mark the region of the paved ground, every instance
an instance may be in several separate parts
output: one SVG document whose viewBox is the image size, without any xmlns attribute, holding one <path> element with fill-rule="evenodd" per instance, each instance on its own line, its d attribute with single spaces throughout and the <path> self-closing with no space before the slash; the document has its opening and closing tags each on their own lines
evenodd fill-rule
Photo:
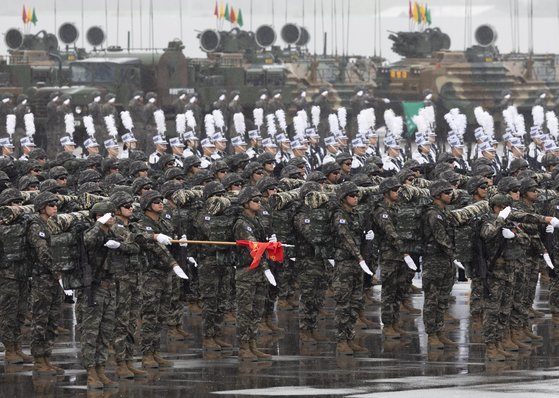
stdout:
<svg viewBox="0 0 559 398">
<path fill-rule="evenodd" d="M 85 385 L 86 375 L 79 363 L 72 306 L 66 305 L 64 325 L 71 328 L 72 334 L 60 336 L 54 354 L 54 362 L 66 369 L 66 374 L 57 378 L 32 378 L 31 366 L 8 368 L 0 367 L 0 397 L 27 397 L 34 396 L 57 397 L 198 397 L 213 396 L 234 397 L 267 396 L 394 397 L 432 398 L 469 397 L 475 393 L 485 398 L 558 396 L 559 387 L 559 328 L 556 332 L 552 327 L 547 302 L 548 298 L 546 289 L 538 289 L 537 308 L 546 312 L 546 317 L 534 321 L 534 330 L 544 337 L 543 344 L 511 361 L 498 364 L 485 362 L 479 334 L 469 330 L 468 311 L 468 283 L 458 283 L 453 291 L 457 299 L 451 311 L 460 321 L 448 326 L 449 335 L 461 343 L 457 349 L 441 351 L 433 354 L 427 352 L 425 335 L 420 317 L 405 317 L 405 325 L 410 335 L 400 341 L 385 341 L 379 329 L 362 330 L 359 334 L 359 342 L 370 350 L 367 355 L 339 358 L 334 355 L 335 343 L 329 343 L 316 346 L 303 346 L 299 345 L 296 312 L 280 312 L 279 324 L 287 328 L 287 332 L 278 337 L 266 336 L 259 339 L 259 346 L 275 356 L 272 361 L 244 364 L 238 362 L 233 351 L 217 354 L 206 354 L 201 351 L 200 317 L 186 314 L 187 329 L 194 333 L 194 338 L 185 342 L 166 342 L 164 356 L 176 361 L 173 368 L 150 372 L 150 377 L 140 381 L 121 381 L 118 389 L 101 392 L 88 392 Z M 379 322 L 379 306 L 367 305 L 367 317 Z M 333 336 L 333 322 L 331 318 L 321 321 L 324 333 Z M 228 327 L 226 332 L 230 341 L 234 343 L 234 327 Z M 419 308 L 422 303 L 422 296 L 414 295 L 414 305 Z M 327 313 L 333 313 L 332 301 L 328 301 Z M 114 377 L 114 366 L 109 366 L 109 376 Z M 421 281 L 414 281 L 419 287 Z"/>
</svg>

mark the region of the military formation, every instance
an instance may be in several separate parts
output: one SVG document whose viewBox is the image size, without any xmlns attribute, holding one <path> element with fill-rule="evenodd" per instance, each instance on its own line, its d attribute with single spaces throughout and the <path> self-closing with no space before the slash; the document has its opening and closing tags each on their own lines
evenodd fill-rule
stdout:
<svg viewBox="0 0 559 398">
<path fill-rule="evenodd" d="M 356 90 L 350 108 L 333 111 L 325 88 L 311 101 L 302 90 L 290 104 L 284 105 L 280 92 L 263 92 L 249 120 L 236 105 L 239 93 L 222 93 L 204 116 L 194 95 L 179 93 L 175 108 L 176 137 L 166 137 L 166 114 L 158 108 L 156 94 L 135 93 L 126 110 L 117 114 L 113 96 L 95 93 L 82 118 L 87 132 L 80 155 L 74 139 L 74 121 L 64 109 L 70 99 L 53 96 L 47 106 L 59 115 L 53 119 L 47 149 L 35 146 L 32 112 L 28 109 L 21 127 L 14 112 L 4 112 L 5 136 L 0 137 L 0 232 L 2 239 L 0 270 L 0 338 L 5 348 L 5 364 L 32 362 L 35 375 L 57 375 L 65 371 L 51 362 L 65 295 L 75 306 L 81 354 L 89 389 L 111 388 L 118 384 L 105 374 L 110 350 L 114 352 L 118 378 L 146 378 L 146 371 L 134 365 L 134 352 L 141 352 L 143 369 L 174 366 L 162 353 L 161 336 L 181 341 L 192 336 L 183 327 L 184 314 L 202 313 L 203 350 L 216 351 L 232 349 L 224 333 L 224 323 L 236 323 L 238 358 L 244 361 L 270 360 L 271 355 L 257 348 L 258 333 L 283 333 L 283 328 L 274 321 L 276 311 L 289 311 L 299 319 L 300 342 L 312 345 L 332 341 L 318 331 L 326 296 L 334 299 L 336 354 L 349 355 L 367 352 L 355 339 L 356 329 L 381 327 L 365 317 L 365 306 L 372 301 L 372 285 L 382 284 L 380 305 L 383 337 L 395 340 L 407 335 L 401 315 L 423 316 L 429 351 L 456 347 L 443 326 L 456 320 L 448 312 L 455 280 L 471 280 L 471 332 L 482 332 L 488 361 L 503 361 L 543 339 L 531 331 L 530 319 L 544 315 L 532 307 L 538 281 L 549 284 L 552 323 L 559 327 L 559 281 L 553 269 L 558 252 L 559 148 L 556 143 L 559 127 L 555 113 L 534 105 L 533 124 L 527 133 L 523 115 L 512 105 L 503 110 L 503 131 L 496 131 L 492 115 L 477 107 L 475 121 L 467 121 L 457 108 L 443 116 L 448 126 L 435 126 L 435 109 L 428 101 L 413 120 L 417 128 L 412 152 L 403 150 L 403 120 L 389 108 L 377 124 L 374 99 L 361 89 Z M 283 260 L 263 255 L 253 268 L 254 248 L 233 242 L 285 243 Z M 464 138 L 468 124 L 477 124 L 473 149 L 465 154 Z M 413 294 L 424 294 L 423 311 L 412 307 Z M 21 332 L 26 322 L 31 329 L 30 340 L 25 342 Z M 411 283 L 418 272 L 422 277 L 422 292 Z M 23 343 L 30 343 L 31 356 L 22 351 Z M 448 131 L 443 140 L 434 131 Z"/>
</svg>

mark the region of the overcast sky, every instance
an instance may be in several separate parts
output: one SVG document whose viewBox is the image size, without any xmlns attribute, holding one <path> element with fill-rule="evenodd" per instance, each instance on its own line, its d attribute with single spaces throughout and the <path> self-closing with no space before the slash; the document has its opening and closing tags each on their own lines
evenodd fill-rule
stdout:
<svg viewBox="0 0 559 398">
<path fill-rule="evenodd" d="M 306 26 L 311 35 L 309 50 L 321 52 L 323 45 L 323 30 L 328 34 L 328 50 L 337 48 L 340 54 L 344 48 L 343 42 L 349 42 L 347 53 L 365 55 L 381 54 L 393 62 L 400 57 L 391 51 L 387 31 L 409 30 L 408 0 L 237 0 L 228 3 L 237 9 L 241 8 L 245 24 L 244 29 L 256 28 L 263 24 L 272 24 L 278 33 L 277 45 L 282 43 L 278 32 L 287 21 Z M 118 44 L 126 48 L 128 30 L 132 33 L 132 47 L 147 47 L 149 43 L 149 19 L 150 0 L 35 0 L 25 4 L 36 9 L 38 25 L 27 27 L 32 34 L 41 30 L 53 32 L 64 22 L 73 22 L 81 33 L 76 44 L 90 48 L 85 39 L 85 30 L 96 25 L 108 30 L 108 45 Z M 196 32 L 216 27 L 216 20 L 213 14 L 216 0 L 153 0 L 154 42 L 156 48 L 163 48 L 172 38 L 181 38 L 186 45 L 186 55 L 194 57 L 204 56 L 199 47 Z M 520 51 L 528 51 L 528 0 L 472 0 L 472 29 L 482 24 L 491 24 L 499 31 L 499 38 L 497 44 L 501 52 L 512 51 L 512 39 L 510 5 L 513 1 L 519 2 Z M 539 53 L 559 53 L 559 2 L 555 0 L 534 0 L 534 52 Z M 450 35 L 452 42 L 451 49 L 462 50 L 465 44 L 464 30 L 465 24 L 465 0 L 433 0 L 428 3 L 431 9 L 433 25 Z M 24 29 L 21 17 L 23 2 L 2 0 L 0 6 L 0 24 L 6 32 L 10 27 Z M 375 33 L 378 29 L 375 16 L 376 4 L 380 4 L 381 14 L 380 39 L 375 40 Z M 349 5 L 349 39 L 341 36 L 347 26 L 347 6 Z M 336 8 L 335 29 L 332 24 L 333 4 Z M 2 39 L 0 47 L 0 54 L 6 54 L 6 47 Z M 226 21 L 222 29 L 229 30 L 232 26 Z M 342 26 L 342 8 L 344 12 L 344 23 Z M 381 44 L 375 48 L 374 42 Z"/>
</svg>

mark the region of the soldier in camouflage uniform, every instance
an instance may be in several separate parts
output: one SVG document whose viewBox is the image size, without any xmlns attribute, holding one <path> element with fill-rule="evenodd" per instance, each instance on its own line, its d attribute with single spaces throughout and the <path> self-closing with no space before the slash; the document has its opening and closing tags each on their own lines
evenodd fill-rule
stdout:
<svg viewBox="0 0 559 398">
<path fill-rule="evenodd" d="M 114 264 L 120 268 L 114 270 L 114 276 L 116 283 L 116 299 L 114 340 L 115 358 L 117 362 L 117 375 L 121 378 L 146 377 L 146 372 L 133 366 L 134 338 L 136 327 L 140 314 L 140 306 L 133 303 L 135 299 L 141 295 L 140 288 L 140 269 L 139 246 L 136 242 L 138 233 L 130 222 L 133 212 L 133 206 L 134 198 L 127 192 L 117 192 L 109 198 L 116 208 L 114 223 L 111 228 L 118 241 L 127 244 L 132 249 L 136 246 L 137 251 L 132 250 L 126 255 L 121 256 L 121 264 Z"/>
<path fill-rule="evenodd" d="M 57 196 L 49 192 L 42 192 L 33 199 L 35 211 L 40 213 L 31 220 L 27 233 L 27 240 L 30 246 L 30 261 L 33 265 L 32 272 L 33 276 L 31 288 L 32 324 L 31 352 L 34 359 L 34 372 L 40 375 L 50 375 L 63 374 L 64 370 L 51 364 L 49 360 L 57 333 L 57 329 L 60 318 L 63 293 L 59 283 L 59 276 L 53 270 L 53 260 L 50 245 L 51 236 L 48 227 L 47 222 L 50 217 L 56 216 L 58 201 Z"/>
<path fill-rule="evenodd" d="M 257 349 L 256 342 L 258 324 L 264 312 L 264 304 L 267 293 L 267 286 L 263 270 L 269 270 L 266 258 L 262 257 L 259 268 L 250 270 L 248 268 L 253 261 L 248 248 L 239 248 L 238 252 L 239 256 L 235 276 L 236 288 L 237 318 L 237 337 L 239 341 L 239 359 L 253 361 L 260 359 L 270 359 L 272 356 Z M 262 223 L 257 215 L 261 206 L 261 194 L 259 190 L 253 187 L 246 187 L 238 194 L 238 203 L 244 208 L 234 226 L 233 230 L 234 240 L 246 240 L 256 242 L 266 242 L 266 235 Z"/>
<path fill-rule="evenodd" d="M 11 364 L 30 363 L 33 358 L 23 352 L 21 346 L 21 329 L 24 323 L 29 295 L 28 270 L 29 265 L 26 260 L 25 236 L 28 222 L 27 216 L 23 215 L 6 225 L 0 225 L 0 234 L 2 238 L 0 245 L 2 262 L 0 262 L 0 340 L 4 345 L 6 349 L 4 360 L 6 365 Z M 24 201 L 20 191 L 9 187 L 0 194 L 0 206 L 11 206 L 20 207 Z"/>
</svg>

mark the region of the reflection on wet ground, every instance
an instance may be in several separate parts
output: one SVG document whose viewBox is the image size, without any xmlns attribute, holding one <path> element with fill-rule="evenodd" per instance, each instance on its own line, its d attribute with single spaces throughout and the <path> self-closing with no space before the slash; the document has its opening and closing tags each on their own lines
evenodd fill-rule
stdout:
<svg viewBox="0 0 559 398">
<path fill-rule="evenodd" d="M 73 397 L 201 397 L 213 395 L 228 397 L 239 396 L 298 396 L 401 397 L 466 397 L 479 392 L 484 397 L 537 396 L 556 396 L 559 385 L 559 355 L 556 342 L 559 342 L 559 328 L 553 329 L 548 304 L 548 290 L 538 288 L 536 308 L 547 313 L 544 318 L 533 320 L 533 330 L 544 338 L 543 343 L 530 351 L 516 355 L 514 359 L 499 363 L 485 363 L 484 349 L 479 332 L 470 330 L 468 315 L 469 283 L 457 283 L 453 292 L 457 299 L 450 310 L 458 321 L 446 326 L 449 336 L 461 344 L 456 349 L 427 352 L 427 339 L 420 316 L 404 316 L 404 327 L 410 334 L 400 340 L 384 340 L 379 328 L 360 330 L 357 337 L 359 344 L 369 349 L 368 354 L 350 357 L 335 357 L 335 342 L 315 345 L 303 345 L 299 343 L 297 313 L 284 311 L 278 314 L 279 323 L 288 331 L 280 335 L 265 335 L 260 337 L 257 345 L 273 355 L 273 361 L 246 363 L 238 363 L 235 349 L 218 353 L 201 351 L 201 316 L 189 314 L 185 315 L 186 329 L 194 335 L 193 339 L 180 342 L 165 341 L 164 356 L 175 361 L 175 367 L 149 371 L 149 378 L 119 382 L 119 388 L 108 391 L 92 392 L 87 390 L 85 370 L 81 368 L 72 306 L 66 304 L 64 326 L 70 328 L 71 334 L 59 336 L 53 356 L 54 362 L 66 370 L 65 375 L 54 378 L 32 376 L 31 365 L 0 367 L 0 397 L 58 396 Z M 323 333 L 333 336 L 333 302 L 328 299 L 326 311 L 329 316 L 320 321 Z M 379 323 L 379 304 L 366 304 L 366 316 Z M 226 331 L 229 342 L 235 343 L 234 326 L 227 326 Z M 413 295 L 415 308 L 421 308 L 423 300 L 422 295 Z M 114 379 L 114 361 L 108 365 L 108 375 Z M 380 290 L 375 286 L 377 298 Z"/>
</svg>

